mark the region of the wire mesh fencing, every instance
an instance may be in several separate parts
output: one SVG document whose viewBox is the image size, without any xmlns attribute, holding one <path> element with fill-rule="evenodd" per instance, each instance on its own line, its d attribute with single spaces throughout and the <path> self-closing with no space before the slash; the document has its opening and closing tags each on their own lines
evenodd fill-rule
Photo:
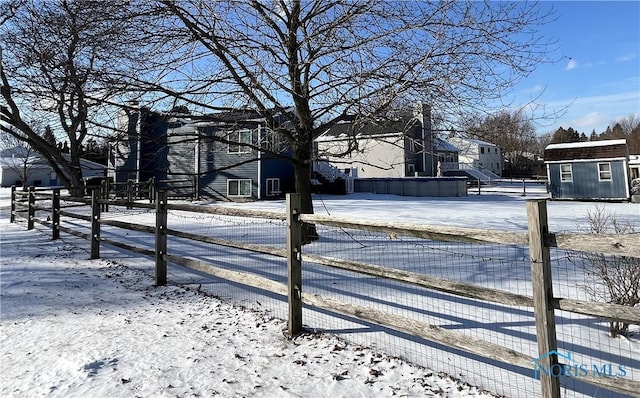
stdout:
<svg viewBox="0 0 640 398">
<path fill-rule="evenodd" d="M 565 361 L 569 366 L 566 370 L 575 377 L 561 377 L 566 396 L 620 397 L 619 393 L 601 389 L 594 391 L 594 387 L 583 382 L 581 376 L 592 375 L 597 377 L 640 381 L 640 319 L 636 324 L 614 320 L 610 320 L 564 311 L 556 311 L 556 332 L 558 343 L 558 351 L 567 357 Z M 614 303 L 628 306 L 632 308 L 640 303 L 640 258 L 608 255 L 592 252 L 564 250 L 552 250 L 554 294 L 560 297 L 597 303 Z"/>
<path fill-rule="evenodd" d="M 454 239 L 437 239 L 391 228 L 379 230 L 347 224 L 318 222 L 315 226 L 317 237 L 303 246 L 298 254 L 303 260 L 301 289 L 305 299 L 303 321 L 306 328 L 336 334 L 349 341 L 372 347 L 496 393 L 508 396 L 539 396 L 541 392 L 536 361 L 539 354 L 536 314 L 533 307 L 532 255 L 528 244 L 498 243 L 500 231 L 474 231 L 492 238 L 482 243 L 463 235 Z M 219 272 L 209 273 L 206 268 L 173 266 L 169 271 L 169 280 L 285 320 L 290 316 L 286 289 L 273 288 L 274 284 L 285 287 L 288 283 L 287 244 L 289 226 L 284 215 L 222 209 L 216 206 L 173 205 L 167 213 L 168 253 L 182 265 L 195 261 L 212 269 L 234 272 L 231 280 Z M 617 397 L 623 395 L 584 381 L 583 376 L 589 375 L 621 382 L 639 381 L 639 317 L 623 322 L 561 310 L 556 303 L 548 302 L 556 316 L 554 336 L 558 340 L 556 356 L 562 361 L 560 383 L 563 397 Z M 632 290 L 639 278 L 632 272 L 639 269 L 637 257 L 611 256 L 576 250 L 553 249 L 550 254 L 554 299 L 623 304 L 612 298 L 613 291 L 607 279 L 613 275 L 626 276 Z M 100 223 L 100 241 L 131 248 L 152 256 L 156 250 L 158 214 L 154 205 L 111 203 L 108 211 L 101 212 L 98 220 L 92 220 L 92 208 L 69 199 L 61 202 L 62 224 L 80 234 L 94 231 L 91 224 Z M 495 352 L 490 355 L 479 354 L 447 339 L 453 336 L 457 332 L 455 340 L 491 344 Z M 432 339 L 417 330 L 427 330 L 444 331 L 445 338 Z M 46 213 L 46 198 L 41 197 L 41 206 L 35 214 Z M 518 299 L 513 302 L 496 297 L 507 293 Z M 519 354 L 515 363 L 503 360 L 511 354 Z M 337 306 L 318 305 L 325 299 Z M 428 277 L 429 283 L 411 283 Z M 447 288 L 432 288 L 440 283 L 447 284 Z M 407 324 L 407 329 L 398 324 L 398 319 Z M 613 334 L 613 325 L 622 330 Z"/>
<path fill-rule="evenodd" d="M 404 283 L 332 268 L 321 265 L 304 263 L 304 291 L 320 295 L 333 297 L 349 303 L 371 307 L 378 311 L 402 316 L 409 320 L 431 325 L 503 346 L 505 350 L 514 350 L 535 357 L 537 350 L 533 308 L 509 306 L 467 298 L 409 285 Z M 527 248 L 519 246 L 436 241 L 386 233 L 323 226 L 318 228 L 320 239 L 304 248 L 305 253 L 359 262 L 408 271 L 452 281 L 504 290 L 519 294 L 530 295 L 531 285 L 529 258 Z M 539 382 L 531 377 L 533 373 L 528 369 L 491 360 L 421 338 L 348 317 L 340 317 L 312 307 L 305 312 L 305 323 L 310 327 L 329 331 L 360 344 L 372 346 L 431 369 L 451 375 L 491 391 L 510 396 L 539 396 Z"/>
</svg>

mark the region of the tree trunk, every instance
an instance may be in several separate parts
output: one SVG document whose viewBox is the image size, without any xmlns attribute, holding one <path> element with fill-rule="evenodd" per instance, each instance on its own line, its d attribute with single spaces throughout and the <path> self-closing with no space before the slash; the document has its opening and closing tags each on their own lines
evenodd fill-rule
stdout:
<svg viewBox="0 0 640 398">
<path fill-rule="evenodd" d="M 300 210 L 302 214 L 313 214 L 312 186 L 311 183 L 312 171 L 311 148 L 299 147 L 294 151 L 294 165 L 295 187 L 296 193 L 300 194 L 301 200 L 301 208 Z M 302 244 L 308 244 L 318 239 L 319 237 L 314 224 L 304 224 L 302 231 Z"/>
<path fill-rule="evenodd" d="M 79 159 L 72 159 L 68 169 L 69 181 L 69 186 L 67 187 L 71 196 L 76 197 L 80 197 L 84 196 L 84 185 L 82 177 L 82 173 L 80 164 Z"/>
</svg>

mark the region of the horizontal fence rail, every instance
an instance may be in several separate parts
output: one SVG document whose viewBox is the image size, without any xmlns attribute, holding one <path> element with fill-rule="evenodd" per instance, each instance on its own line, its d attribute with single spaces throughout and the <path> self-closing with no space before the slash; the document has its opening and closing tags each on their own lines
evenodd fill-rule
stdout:
<svg viewBox="0 0 640 398">
<path fill-rule="evenodd" d="M 156 286 L 166 284 L 166 264 L 171 263 L 226 280 L 288 297 L 289 334 L 294 335 L 301 332 L 303 304 L 347 315 L 478 356 L 532 370 L 536 358 L 507 347 L 435 325 L 367 306 L 320 294 L 303 292 L 302 264 L 307 263 L 382 279 L 459 297 L 507 306 L 534 309 L 539 355 L 557 352 L 555 310 L 640 325 L 640 307 L 555 297 L 552 292 L 549 252 L 550 247 L 568 250 L 597 252 L 610 255 L 640 258 L 640 234 L 549 234 L 546 218 L 546 201 L 528 201 L 530 232 L 524 233 L 467 228 L 356 220 L 329 216 L 299 213 L 299 198 L 295 195 L 287 195 L 287 213 L 266 212 L 211 206 L 168 203 L 166 191 L 156 191 L 153 203 L 108 198 L 98 189 L 93 191 L 92 198 L 61 197 L 58 190 L 52 192 L 18 191 L 12 188 L 11 221 L 26 214 L 29 230 L 34 221 L 51 228 L 57 230 L 91 241 L 91 258 L 99 258 L 99 244 L 104 243 L 156 259 Z M 432 241 L 457 242 L 484 245 L 510 245 L 530 247 L 533 296 L 525 295 L 494 288 L 442 278 L 397 268 L 305 252 L 303 231 L 318 225 L 346 229 L 388 234 L 391 239 L 404 236 Z M 167 211 L 177 214 L 200 214 L 251 219 L 286 221 L 286 248 L 209 236 L 168 227 Z M 197 258 L 167 253 L 166 240 L 169 236 L 181 239 L 287 259 L 287 282 L 283 283 L 253 273 L 222 268 Z M 155 225 L 146 225 L 106 218 L 100 210 L 110 206 L 155 211 Z M 154 249 L 144 248 L 100 235 L 100 226 L 108 226 L 155 236 Z M 619 393 L 634 395 L 640 389 L 640 381 L 587 375 L 581 381 Z M 560 397 L 558 376 L 541 374 L 542 395 L 546 397 Z M 87 222 L 87 232 L 60 225 L 59 216 Z M 540 363 L 552 368 L 560 363 L 555 353 L 542 358 Z M 46 220 L 35 217 L 35 212 L 51 212 Z M 83 215 L 64 209 L 83 206 Z M 37 201 L 51 201 L 51 206 L 36 205 Z"/>
</svg>

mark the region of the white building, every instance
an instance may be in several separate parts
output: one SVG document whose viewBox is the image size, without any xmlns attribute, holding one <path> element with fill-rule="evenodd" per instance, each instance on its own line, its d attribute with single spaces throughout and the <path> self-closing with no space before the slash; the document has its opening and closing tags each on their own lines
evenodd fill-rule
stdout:
<svg viewBox="0 0 640 398">
<path fill-rule="evenodd" d="M 0 186 L 5 187 L 9 187 L 13 185 L 22 186 L 25 173 L 24 168 L 26 165 L 26 186 L 57 186 L 61 185 L 60 180 L 49 164 L 38 153 L 33 152 L 25 157 L 21 152 L 10 149 L 0 152 Z M 84 159 L 80 160 L 83 178 L 100 177 L 105 176 L 106 170 L 106 166 Z M 66 154 L 62 156 L 70 156 Z"/>
<path fill-rule="evenodd" d="M 470 168 L 477 169 L 483 172 L 487 171 L 498 176 L 502 176 L 503 164 L 503 160 L 501 150 L 497 145 L 479 140 L 462 138 L 457 137 L 453 137 L 446 140 L 459 148 L 458 159 L 460 165 L 460 169 L 468 169 Z"/>
<path fill-rule="evenodd" d="M 420 176 L 434 176 L 436 172 L 436 164 L 437 160 L 434 154 L 435 141 L 431 129 L 430 108 L 423 104 L 418 104 L 412 115 L 408 114 L 396 120 L 371 121 L 359 124 L 348 122 L 338 124 L 332 127 L 317 139 L 315 143 L 319 158 L 340 169 L 348 169 L 352 177 L 363 178 L 396 178 Z"/>
</svg>

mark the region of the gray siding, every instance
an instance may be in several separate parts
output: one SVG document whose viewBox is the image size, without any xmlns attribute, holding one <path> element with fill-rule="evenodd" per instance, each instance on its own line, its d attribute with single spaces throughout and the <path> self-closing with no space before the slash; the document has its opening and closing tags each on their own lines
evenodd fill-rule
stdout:
<svg viewBox="0 0 640 398">
<path fill-rule="evenodd" d="M 590 162 L 572 162 L 552 163 L 548 164 L 550 189 L 552 198 L 557 199 L 628 199 L 628 192 L 627 194 L 628 185 L 627 176 L 625 172 L 627 166 L 627 162 L 623 160 L 610 160 L 612 161 Z M 611 181 L 599 181 L 598 163 L 610 163 L 612 177 Z M 573 181 L 569 182 L 562 182 L 560 176 L 560 168 L 561 164 L 571 164 L 572 170 Z"/>
<path fill-rule="evenodd" d="M 228 197 L 227 184 L 228 180 L 235 180 L 250 179 L 252 184 L 251 193 L 251 198 L 258 199 L 258 170 L 257 151 L 253 150 L 245 153 L 229 153 L 229 145 L 221 142 L 212 141 L 211 137 L 225 137 L 228 131 L 223 131 L 205 130 L 202 137 L 200 155 L 201 168 L 200 181 L 200 193 L 202 196 L 220 199 L 226 198 L 235 199 L 235 197 Z M 252 141 L 254 144 L 257 140 L 257 134 L 256 130 L 252 130 Z"/>
<path fill-rule="evenodd" d="M 170 130 L 167 141 L 168 149 L 167 159 L 168 161 L 168 170 L 167 174 L 169 179 L 177 179 L 183 176 L 192 176 L 196 173 L 195 164 L 195 150 L 198 139 L 197 133 L 192 126 L 174 128 Z"/>
<path fill-rule="evenodd" d="M 226 143 L 221 141 L 236 141 L 239 137 L 229 137 L 229 134 L 245 131 L 250 132 L 252 146 L 258 143 L 258 122 L 250 121 L 235 125 L 213 122 L 209 125 L 182 124 L 178 122 L 169 125 L 167 142 L 168 180 L 178 180 L 189 178 L 194 179 L 198 196 L 222 200 L 258 199 L 266 197 L 265 186 L 266 178 L 279 178 L 281 191 L 290 192 L 293 188 L 293 169 L 290 162 L 280 159 L 273 159 L 264 153 L 260 159 L 256 149 Z M 228 180 L 251 180 L 251 196 L 229 195 Z M 263 165 L 262 181 L 258 182 L 260 165 Z"/>
</svg>

